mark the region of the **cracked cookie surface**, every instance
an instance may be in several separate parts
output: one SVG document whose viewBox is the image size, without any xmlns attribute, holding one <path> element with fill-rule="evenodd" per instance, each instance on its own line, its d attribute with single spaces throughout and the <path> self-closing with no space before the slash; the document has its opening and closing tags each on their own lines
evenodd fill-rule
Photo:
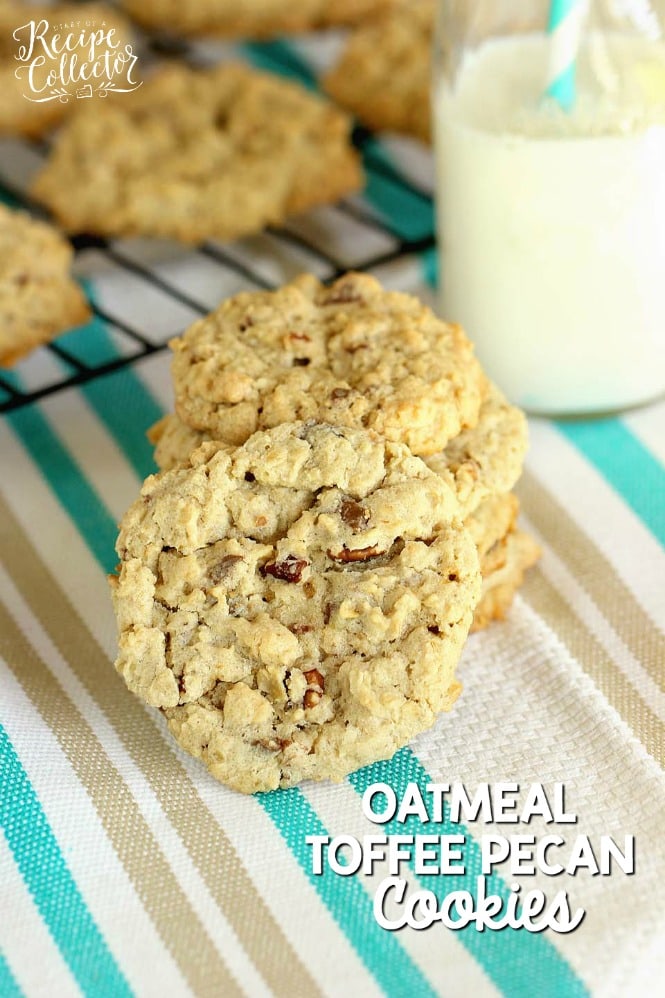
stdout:
<svg viewBox="0 0 665 998">
<path fill-rule="evenodd" d="M 362 179 L 359 158 L 349 142 L 350 118 L 331 103 L 286 80 L 236 64 L 224 64 L 205 71 L 175 65 L 159 70 L 134 93 L 107 97 L 102 106 L 78 108 L 63 127 L 46 164 L 35 180 L 32 195 L 49 207 L 67 231 L 107 235 L 148 235 L 196 243 L 213 238 L 225 240 L 259 231 L 313 205 L 329 203 L 361 187 Z"/>
<path fill-rule="evenodd" d="M 174 353 L 172 368 L 177 414 L 185 424 L 218 440 L 240 444 L 255 431 L 289 421 L 312 418 L 338 425 L 369 428 L 392 440 L 406 443 L 415 455 L 435 454 L 449 439 L 477 421 L 485 378 L 461 327 L 444 322 L 412 295 L 387 291 L 370 275 L 348 273 L 328 287 L 306 274 L 276 291 L 243 293 L 226 301 L 210 315 L 194 324 L 182 337 L 171 342 Z"/>
<path fill-rule="evenodd" d="M 459 503 L 462 517 L 466 520 L 487 500 L 501 497 L 514 486 L 521 473 L 528 442 L 527 423 L 524 414 L 505 399 L 496 387 L 490 383 L 487 394 L 481 405 L 476 425 L 463 431 L 449 442 L 443 451 L 424 457 L 425 461 L 445 482 L 455 494 Z M 159 468 L 165 470 L 185 461 L 191 452 L 204 441 L 212 438 L 210 434 L 187 425 L 177 414 L 167 414 L 150 429 L 148 435 L 155 448 L 154 458 Z M 490 504 L 484 509 L 484 520 L 489 521 Z"/>
<path fill-rule="evenodd" d="M 304 779 L 339 779 L 360 766 L 391 755 L 452 705 L 460 690 L 454 672 L 481 588 L 475 543 L 457 518 L 458 506 L 447 486 L 403 445 L 391 443 L 370 432 L 306 421 L 256 433 L 242 446 L 204 443 L 185 465 L 148 479 L 123 521 L 117 547 L 121 560 L 119 575 L 111 580 L 119 629 L 119 653 L 116 666 L 131 690 L 164 712 L 173 735 L 185 749 L 202 760 L 217 779 L 245 793 L 292 785 Z"/>
</svg>

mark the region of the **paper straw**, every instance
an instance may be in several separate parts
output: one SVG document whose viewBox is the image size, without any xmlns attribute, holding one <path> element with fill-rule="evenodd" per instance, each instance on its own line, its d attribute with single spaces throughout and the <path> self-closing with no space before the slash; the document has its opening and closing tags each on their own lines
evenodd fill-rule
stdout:
<svg viewBox="0 0 665 998">
<path fill-rule="evenodd" d="M 576 92 L 575 69 L 583 22 L 587 7 L 587 0 L 551 0 L 548 29 L 551 41 L 546 95 L 554 100 L 566 111 L 570 110 L 575 102 Z"/>
</svg>

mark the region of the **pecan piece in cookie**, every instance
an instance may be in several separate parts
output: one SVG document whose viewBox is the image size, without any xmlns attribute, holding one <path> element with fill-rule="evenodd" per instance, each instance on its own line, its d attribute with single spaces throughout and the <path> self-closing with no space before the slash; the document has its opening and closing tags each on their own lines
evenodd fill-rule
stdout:
<svg viewBox="0 0 665 998">
<path fill-rule="evenodd" d="M 203 762 L 217 779 L 244 793 L 290 786 L 306 779 L 338 779 L 365 764 L 387 758 L 451 707 L 460 691 L 454 671 L 481 588 L 476 544 L 458 519 L 458 506 L 447 485 L 404 445 L 363 430 L 303 420 L 256 433 L 239 447 L 209 442 L 193 452 L 188 462 L 150 480 L 123 520 L 117 547 L 123 561 L 113 591 L 119 629 L 117 668 L 131 690 L 162 711 L 179 744 Z M 257 538 L 253 520 L 258 509 L 266 510 L 271 529 Z M 363 547 L 351 548 L 353 529 L 340 513 L 345 503 L 349 521 L 360 526 Z M 210 574 L 220 577 L 211 599 Z"/>
<path fill-rule="evenodd" d="M 284 560 L 268 563 L 262 567 L 262 574 L 271 576 L 277 579 L 291 583 L 300 583 L 303 571 L 307 567 L 308 563 L 305 559 L 298 559 L 289 554 Z"/>
<path fill-rule="evenodd" d="M 375 558 L 382 556 L 386 552 L 379 550 L 376 546 L 359 549 L 349 549 L 344 547 L 336 553 L 329 549 L 327 550 L 328 555 L 332 560 L 345 563 L 363 562 Z"/>
<path fill-rule="evenodd" d="M 348 498 L 344 498 L 341 503 L 340 510 L 340 515 L 343 521 L 355 531 L 364 530 L 370 517 L 369 511 L 359 503 L 352 499 Z"/>
</svg>

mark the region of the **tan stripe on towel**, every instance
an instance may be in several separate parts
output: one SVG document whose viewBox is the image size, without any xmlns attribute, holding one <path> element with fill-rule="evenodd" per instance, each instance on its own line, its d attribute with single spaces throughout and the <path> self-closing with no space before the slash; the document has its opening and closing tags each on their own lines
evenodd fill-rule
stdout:
<svg viewBox="0 0 665 998">
<path fill-rule="evenodd" d="M 614 630 L 657 686 L 665 692 L 665 636 L 656 626 L 608 560 L 545 487 L 530 473 L 525 471 L 517 490 L 525 513 L 533 525 L 597 605 Z"/>
<path fill-rule="evenodd" d="M 110 662 L 34 548 L 7 504 L 0 495 L 0 515 L 5 527 L 1 538 L 2 556 L 15 583 L 56 646 L 91 696 L 108 717 L 124 746 L 148 781 L 172 824 L 178 832 L 211 893 L 258 971 L 276 996 L 299 995 L 316 998 L 322 993 L 249 877 L 231 842 L 198 795 L 184 769 L 155 728 L 140 702 L 129 693 Z M 226 994 L 218 985 L 216 994 Z"/>
<path fill-rule="evenodd" d="M 521 594 L 535 611 L 566 646 L 569 651 L 650 754 L 661 766 L 665 767 L 665 726 L 611 658 L 597 639 L 576 615 L 564 598 L 545 576 L 539 566 L 535 566 L 527 575 Z"/>
<path fill-rule="evenodd" d="M 215 981 L 224 995 L 241 996 L 242 992 L 229 973 L 199 917 L 191 906 L 169 867 L 168 863 L 121 775 L 109 759 L 93 731 L 39 656 L 18 628 L 4 605 L 0 601 L 0 648 L 5 659 L 35 706 L 53 732 L 97 810 L 102 823 L 146 910 L 193 991 L 198 995 L 216 995 L 221 992 L 210 984 Z"/>
</svg>

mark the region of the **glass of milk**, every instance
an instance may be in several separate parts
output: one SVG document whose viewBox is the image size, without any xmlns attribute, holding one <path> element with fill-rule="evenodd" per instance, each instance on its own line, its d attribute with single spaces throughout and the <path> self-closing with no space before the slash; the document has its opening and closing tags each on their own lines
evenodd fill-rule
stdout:
<svg viewBox="0 0 665 998">
<path fill-rule="evenodd" d="M 436 151 L 441 303 L 444 316 L 465 326 L 488 373 L 516 403 L 530 411 L 551 414 L 604 412 L 639 404 L 665 393 L 665 54 L 663 0 L 591 0 L 575 61 L 575 99 L 569 111 L 544 96 L 551 67 L 551 39 L 547 32 L 548 3 L 535 0 L 441 0 L 433 104 Z"/>
</svg>

